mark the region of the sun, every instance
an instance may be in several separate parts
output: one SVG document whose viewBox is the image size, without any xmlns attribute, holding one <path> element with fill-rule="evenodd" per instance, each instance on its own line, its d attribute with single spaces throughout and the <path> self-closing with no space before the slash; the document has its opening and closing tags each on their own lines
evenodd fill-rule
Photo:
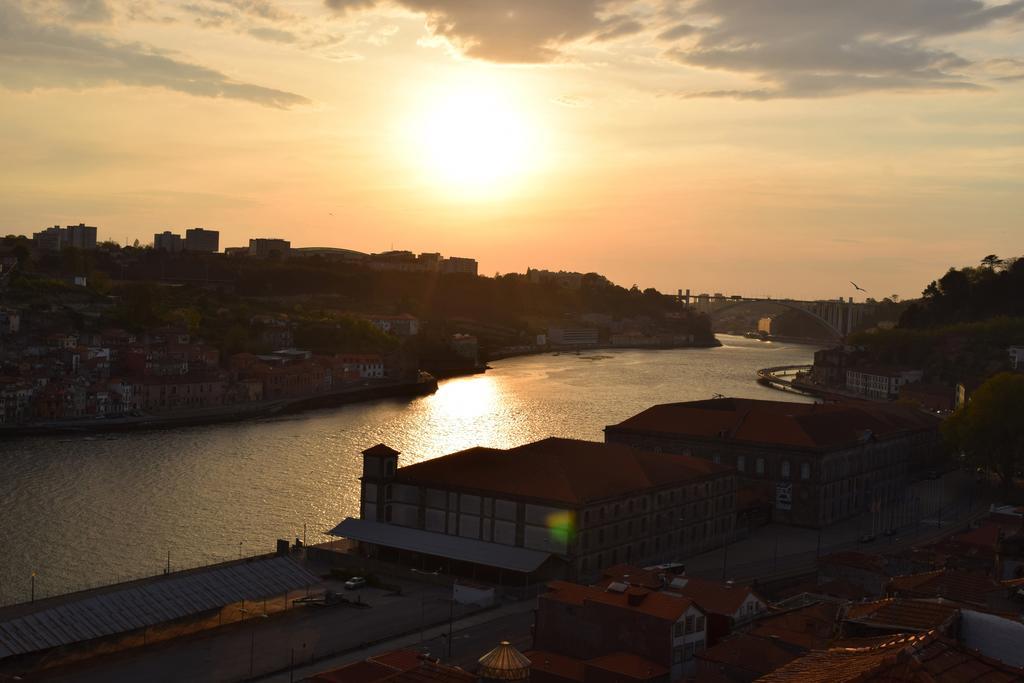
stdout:
<svg viewBox="0 0 1024 683">
<path fill-rule="evenodd" d="M 539 168 L 541 161 L 537 143 L 538 125 L 511 93 L 483 85 L 475 84 L 448 88 L 429 94 L 414 115 L 412 148 L 416 150 L 417 163 L 428 181 L 450 194 L 479 199 L 507 194 L 521 187 L 525 179 Z"/>
</svg>

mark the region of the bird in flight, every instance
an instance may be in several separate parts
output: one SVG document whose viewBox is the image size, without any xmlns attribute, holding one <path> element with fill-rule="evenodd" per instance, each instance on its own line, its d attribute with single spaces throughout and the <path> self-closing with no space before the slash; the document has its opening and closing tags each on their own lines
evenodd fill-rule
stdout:
<svg viewBox="0 0 1024 683">
<path fill-rule="evenodd" d="M 856 283 L 852 281 L 850 281 L 850 285 L 851 283 L 857 290 L 865 292 L 868 291 L 861 287 Z"/>
</svg>

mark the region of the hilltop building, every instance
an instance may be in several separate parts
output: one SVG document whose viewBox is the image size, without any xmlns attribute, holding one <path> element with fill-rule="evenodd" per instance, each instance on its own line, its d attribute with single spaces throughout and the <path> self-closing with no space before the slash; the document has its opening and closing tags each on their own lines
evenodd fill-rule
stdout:
<svg viewBox="0 0 1024 683">
<path fill-rule="evenodd" d="M 909 470 L 925 468 L 942 453 L 938 419 L 906 406 L 866 404 L 811 404 L 731 398 L 657 405 L 605 430 L 606 442 L 694 456 L 735 468 L 744 488 L 753 498 L 771 502 L 773 520 L 802 526 L 821 527 L 866 511 L 886 510 L 900 502 Z"/>
<path fill-rule="evenodd" d="M 215 253 L 219 251 L 219 231 L 209 230 L 202 228 L 191 228 L 186 230 L 184 246 L 185 251 L 209 253 Z"/>
<path fill-rule="evenodd" d="M 58 251 L 69 248 L 74 248 L 86 250 L 92 250 L 96 248 L 97 242 L 97 228 L 80 223 L 76 226 L 68 226 L 64 228 L 57 226 L 50 227 L 33 234 L 33 243 L 36 248 L 48 251 Z"/>
<path fill-rule="evenodd" d="M 277 238 L 254 238 L 249 240 L 248 255 L 257 258 L 268 258 L 275 255 L 280 258 L 285 258 L 290 255 L 291 245 L 290 241 Z"/>
<path fill-rule="evenodd" d="M 435 272 L 447 274 L 458 273 L 477 275 L 478 271 L 478 265 L 475 259 L 459 257 L 444 257 L 439 253 L 422 253 L 417 256 L 412 251 L 398 250 L 393 250 L 370 255 L 366 263 L 371 269 L 386 271 L 415 272 Z"/>
<path fill-rule="evenodd" d="M 699 458 L 650 452 L 616 444 L 550 438 L 510 449 L 474 448 L 399 468 L 397 452 L 382 444 L 364 451 L 360 517 L 345 519 L 330 534 L 358 541 L 361 554 L 379 559 L 469 571 L 499 581 L 511 578 L 520 585 L 526 579 L 597 577 L 603 567 L 620 562 L 653 563 L 695 554 L 721 545 L 732 531 L 735 514 L 735 475 L 730 469 Z"/>
<path fill-rule="evenodd" d="M 180 235 L 167 231 L 162 232 L 154 235 L 154 241 L 153 246 L 156 251 L 163 251 L 173 253 L 179 253 L 183 251 L 184 247 L 184 242 Z"/>
</svg>

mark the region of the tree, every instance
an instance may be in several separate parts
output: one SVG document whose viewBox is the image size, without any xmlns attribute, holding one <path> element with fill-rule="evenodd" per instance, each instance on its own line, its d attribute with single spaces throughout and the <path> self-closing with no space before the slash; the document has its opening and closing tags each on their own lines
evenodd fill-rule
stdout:
<svg viewBox="0 0 1024 683">
<path fill-rule="evenodd" d="M 990 254 L 982 258 L 980 262 L 983 267 L 990 269 L 995 269 L 1002 265 L 1003 265 L 1003 261 L 998 256 L 994 254 Z"/>
<path fill-rule="evenodd" d="M 969 402 L 950 418 L 944 426 L 946 437 L 955 448 L 963 452 L 974 464 L 994 470 L 1001 478 L 1004 488 L 1009 489 L 1015 474 L 1024 462 L 1024 374 L 1004 372 L 989 379 L 974 393 Z"/>
</svg>

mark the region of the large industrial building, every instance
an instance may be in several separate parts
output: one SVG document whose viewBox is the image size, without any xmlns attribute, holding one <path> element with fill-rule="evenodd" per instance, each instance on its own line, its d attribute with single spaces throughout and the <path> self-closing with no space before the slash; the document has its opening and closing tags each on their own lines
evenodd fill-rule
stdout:
<svg viewBox="0 0 1024 683">
<path fill-rule="evenodd" d="M 812 404 L 732 398 L 657 405 L 605 430 L 606 442 L 671 453 L 690 455 L 735 468 L 745 493 L 772 506 L 772 520 L 817 528 L 866 512 L 890 512 L 905 502 L 902 498 L 909 471 L 933 466 L 941 451 L 939 420 L 912 407 L 861 402 L 844 404 Z"/>
<path fill-rule="evenodd" d="M 598 577 L 605 567 L 622 562 L 645 564 L 674 560 L 722 545 L 734 526 L 736 477 L 731 469 L 699 458 L 646 451 L 621 445 L 553 438 L 509 449 L 474 448 L 399 468 L 397 452 L 382 444 L 364 451 L 360 517 L 343 520 L 330 534 L 359 542 L 359 551 L 366 556 L 410 565 L 425 570 L 443 569 L 506 582 L 555 578 L 586 579 Z"/>
</svg>

